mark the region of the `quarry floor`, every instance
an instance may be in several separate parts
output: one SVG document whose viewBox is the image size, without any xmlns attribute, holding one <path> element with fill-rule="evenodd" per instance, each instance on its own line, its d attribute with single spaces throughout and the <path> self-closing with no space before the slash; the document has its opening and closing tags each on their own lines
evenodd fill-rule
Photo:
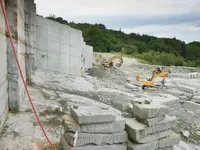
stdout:
<svg viewBox="0 0 200 150">
<path fill-rule="evenodd" d="M 80 103 L 80 99 L 88 100 L 88 102 L 93 101 L 97 101 L 111 106 L 121 111 L 123 117 L 132 117 L 129 109 L 128 109 L 132 99 L 136 96 L 157 97 L 162 97 L 166 92 L 165 87 L 164 89 L 158 88 L 159 89 L 154 88 L 145 90 L 142 90 L 140 86 L 135 86 L 140 84 L 135 81 L 136 74 L 139 73 L 142 77 L 151 76 L 151 68 L 145 67 L 136 67 L 138 63 L 137 60 L 129 58 L 124 58 L 124 64 L 119 68 L 104 68 L 98 65 L 98 61 L 103 58 L 107 59 L 111 56 L 107 54 L 101 54 L 101 56 L 97 55 L 94 58 L 94 68 L 90 70 L 81 77 L 75 77 L 59 74 L 60 73 L 44 72 L 38 69 L 32 77 L 32 82 L 28 85 L 35 106 L 47 133 L 51 141 L 56 145 L 58 150 L 60 149 L 59 146 L 60 137 L 63 132 L 62 122 L 61 118 L 63 114 L 68 114 L 69 110 L 67 103 L 74 102 Z M 10 112 L 2 134 L 0 138 L 0 150 L 29 150 L 33 149 L 33 144 L 38 143 L 50 150 L 47 143 L 31 109 L 27 96 L 26 95 L 20 106 L 20 111 Z M 178 97 L 180 100 L 180 108 L 174 112 L 178 119 L 178 125 L 173 130 L 180 135 L 182 140 L 180 144 L 175 147 L 176 150 L 200 150 L 200 111 L 193 111 L 185 109 L 183 103 L 192 99 L 190 94 L 186 93 L 184 97 Z M 174 76 L 167 79 L 166 83 L 168 83 L 168 89 L 172 85 L 182 84 L 193 87 L 197 89 L 196 95 L 200 95 L 199 88 L 200 90 L 200 79 L 186 79 L 187 73 L 180 73 L 183 71 L 171 72 Z M 184 131 L 189 132 L 189 137 L 181 136 Z M 174 90 L 177 87 L 173 87 Z M 180 74 L 183 75 L 181 78 Z M 159 82 L 159 80 L 155 82 Z"/>
</svg>

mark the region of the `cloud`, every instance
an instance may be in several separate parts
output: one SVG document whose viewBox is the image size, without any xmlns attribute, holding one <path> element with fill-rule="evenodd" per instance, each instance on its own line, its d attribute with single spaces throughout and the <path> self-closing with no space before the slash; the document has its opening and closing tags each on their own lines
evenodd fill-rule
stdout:
<svg viewBox="0 0 200 150">
<path fill-rule="evenodd" d="M 171 38 L 175 37 L 181 40 L 183 40 L 187 43 L 193 41 L 195 41 L 200 40 L 200 27 L 195 27 L 191 24 L 189 23 L 187 24 L 182 24 L 164 25 L 149 25 L 132 28 L 127 28 L 121 29 L 126 33 L 131 33 L 131 32 L 143 34 L 152 35 L 159 37 L 166 37 Z"/>
<path fill-rule="evenodd" d="M 37 13 L 44 16 L 47 16 L 51 14 L 55 14 L 56 16 L 60 16 L 69 21 L 79 22 L 96 23 L 101 23 L 105 24 L 108 28 L 117 29 L 121 28 L 127 31 L 143 33 L 148 33 L 156 36 L 168 36 L 180 38 L 183 40 L 189 41 L 195 39 L 200 41 L 198 34 L 200 34 L 198 28 L 200 24 L 200 0 L 135 0 L 73 0 L 35 0 L 37 7 Z M 181 24 L 182 28 L 178 28 Z M 158 27 L 159 31 L 155 28 Z"/>
</svg>

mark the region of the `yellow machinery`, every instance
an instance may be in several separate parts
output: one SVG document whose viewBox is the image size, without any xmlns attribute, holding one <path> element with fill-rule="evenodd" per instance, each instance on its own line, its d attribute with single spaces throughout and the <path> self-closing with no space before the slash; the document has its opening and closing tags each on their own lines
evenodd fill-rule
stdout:
<svg viewBox="0 0 200 150">
<path fill-rule="evenodd" d="M 123 60 L 122 55 L 118 56 L 114 56 L 110 58 L 108 62 L 104 62 L 101 64 L 105 67 L 109 67 L 113 66 L 113 60 L 118 59 L 119 59 L 120 63 L 119 63 L 115 66 L 120 67 L 121 67 L 121 66 L 123 62 Z"/>
<path fill-rule="evenodd" d="M 143 83 L 142 89 L 144 89 L 146 87 L 154 87 L 154 83 L 155 79 L 159 77 L 163 77 L 162 84 L 164 84 L 166 78 L 169 74 L 169 72 L 165 70 L 160 70 L 159 72 L 155 71 L 151 71 L 153 72 L 153 74 L 152 78 L 148 80 L 142 79 L 141 80 L 139 75 L 136 76 L 136 80 Z"/>
</svg>

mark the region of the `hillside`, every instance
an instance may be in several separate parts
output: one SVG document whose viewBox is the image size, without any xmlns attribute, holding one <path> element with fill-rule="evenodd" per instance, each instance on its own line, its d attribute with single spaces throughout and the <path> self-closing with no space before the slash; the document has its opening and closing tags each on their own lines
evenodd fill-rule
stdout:
<svg viewBox="0 0 200 150">
<path fill-rule="evenodd" d="M 168 38 L 160 38 L 152 36 L 136 34 L 135 33 L 127 34 L 119 30 L 119 31 L 107 29 L 105 25 L 101 24 L 97 24 L 79 23 L 77 24 L 73 22 L 69 22 L 60 17 L 56 17 L 52 15 L 46 18 L 50 19 L 59 22 L 59 23 L 68 25 L 74 28 L 79 29 L 83 31 L 83 36 L 85 41 L 88 45 L 92 45 L 94 47 L 94 51 L 99 52 L 118 52 L 142 59 L 152 64 L 166 65 L 185 66 L 193 66 L 197 67 L 200 66 L 200 42 L 192 42 L 187 44 L 183 41 L 179 40 L 175 38 L 172 39 Z"/>
</svg>

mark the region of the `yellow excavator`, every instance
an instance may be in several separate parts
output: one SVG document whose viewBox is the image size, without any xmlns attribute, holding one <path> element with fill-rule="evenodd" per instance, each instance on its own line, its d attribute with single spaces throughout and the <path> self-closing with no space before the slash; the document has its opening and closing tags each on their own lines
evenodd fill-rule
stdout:
<svg viewBox="0 0 200 150">
<path fill-rule="evenodd" d="M 162 82 L 162 86 L 165 82 L 166 77 L 168 77 L 168 76 L 170 72 L 171 71 L 164 70 L 161 68 L 159 67 L 153 70 L 152 71 L 152 78 L 145 80 L 147 79 L 140 79 L 139 73 L 138 75 L 137 73 L 136 80 L 143 83 L 142 89 L 145 89 L 145 87 L 154 87 L 154 83 L 155 79 L 159 77 L 163 77 Z"/>
<path fill-rule="evenodd" d="M 118 59 L 119 59 L 120 63 L 117 63 L 116 65 L 117 67 L 121 67 L 121 66 L 123 62 L 123 60 L 122 55 L 118 56 L 114 56 L 110 58 L 108 62 L 104 62 L 101 64 L 105 67 L 112 67 L 113 65 L 113 60 Z"/>
</svg>

